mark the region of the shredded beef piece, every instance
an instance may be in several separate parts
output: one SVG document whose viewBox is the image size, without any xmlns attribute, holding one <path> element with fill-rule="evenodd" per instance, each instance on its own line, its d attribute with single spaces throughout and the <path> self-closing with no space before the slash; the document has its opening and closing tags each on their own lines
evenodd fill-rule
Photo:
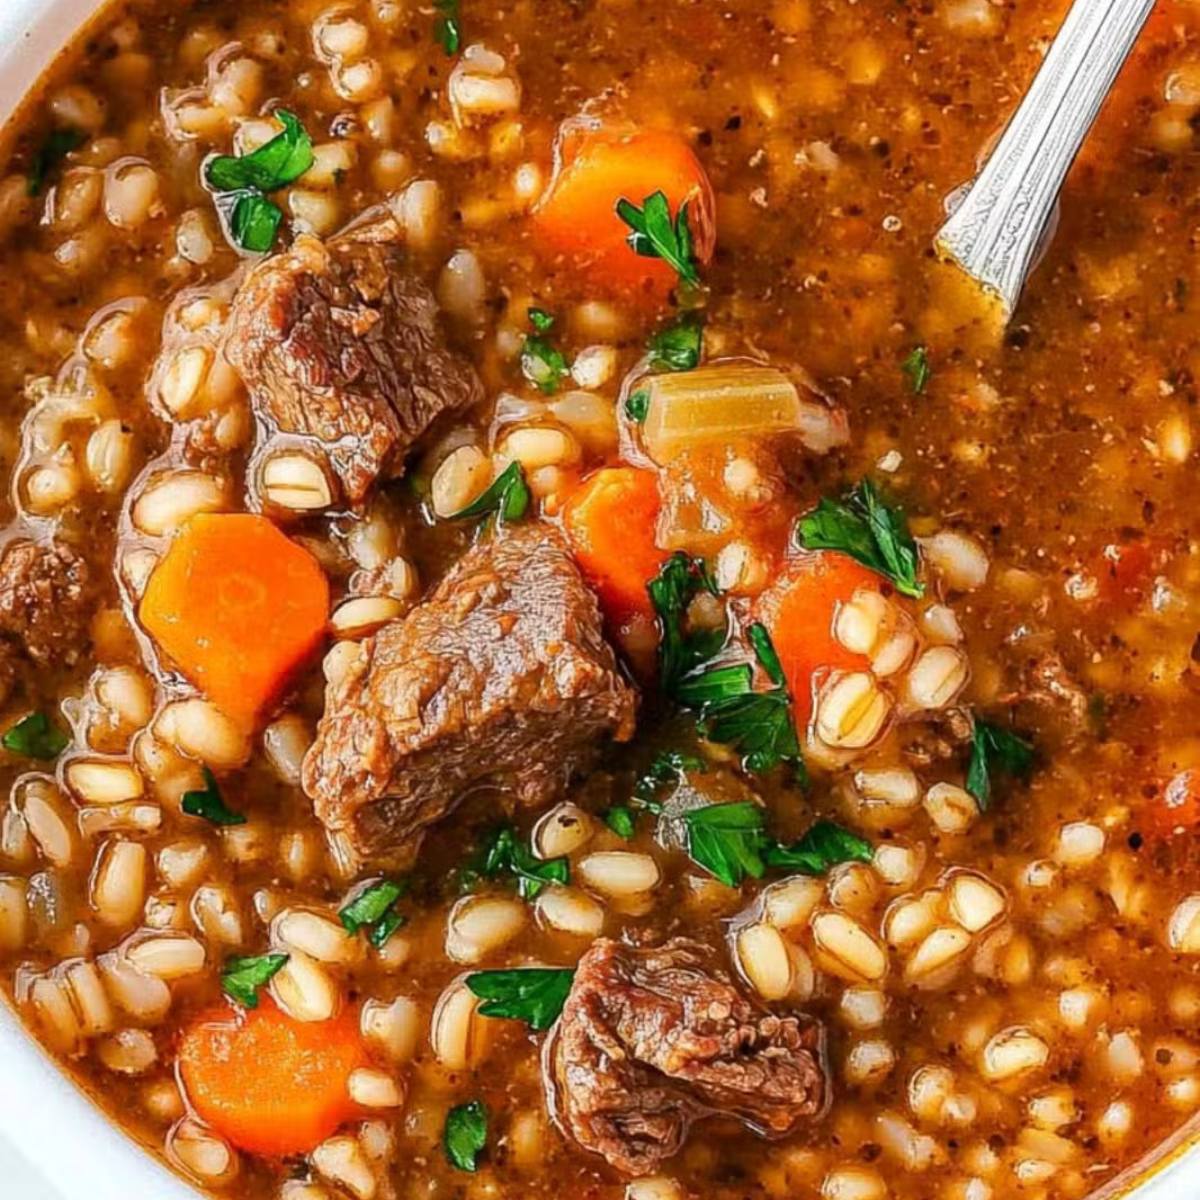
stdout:
<svg viewBox="0 0 1200 1200">
<path fill-rule="evenodd" d="M 486 783 L 511 789 L 524 804 L 541 804 L 558 796 L 572 776 L 592 764 L 604 739 L 628 740 L 634 732 L 637 693 L 624 678 L 602 633 L 598 607 L 557 530 L 540 523 L 504 529 L 469 550 L 426 601 L 367 640 L 344 678 L 328 687 L 325 713 L 304 766 L 303 783 L 319 818 L 333 831 L 345 833 L 360 856 L 375 857 L 409 848 L 425 827 L 444 817 L 468 789 Z"/>
<path fill-rule="evenodd" d="M 823 1026 L 804 1015 L 777 1016 L 754 1005 L 734 985 L 712 948 L 680 938 L 659 947 L 636 948 L 599 938 L 580 961 L 569 997 L 544 1054 L 544 1076 L 550 1108 L 563 1130 L 582 1147 L 603 1156 L 615 1169 L 634 1176 L 649 1173 L 679 1150 L 694 1119 L 716 1114 L 734 1117 L 766 1136 L 781 1136 L 826 1108 L 829 1086 L 824 1061 Z"/>
<path fill-rule="evenodd" d="M 33 661 L 42 666 L 74 664 L 87 649 L 92 593 L 89 569 L 85 560 L 65 545 L 53 542 L 42 544 L 24 538 L 8 542 L 0 557 L 0 633 L 15 639 Z"/>
</svg>

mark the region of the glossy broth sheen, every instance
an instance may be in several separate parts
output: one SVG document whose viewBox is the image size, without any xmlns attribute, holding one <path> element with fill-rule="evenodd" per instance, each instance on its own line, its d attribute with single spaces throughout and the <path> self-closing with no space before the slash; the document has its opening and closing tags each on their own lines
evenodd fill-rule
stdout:
<svg viewBox="0 0 1200 1200">
<path fill-rule="evenodd" d="M 115 1120 L 199 1184 L 240 1197 L 321 1200 L 328 1196 L 626 1196 L 627 1181 L 566 1141 L 547 1117 L 539 1075 L 540 1035 L 515 1022 L 487 1021 L 466 1066 L 439 1061 L 429 1034 L 439 996 L 466 968 L 444 952 L 458 869 L 509 806 L 498 792 L 477 793 L 426 837 L 389 947 L 326 971 L 343 1009 L 410 999 L 416 1042 L 373 1062 L 400 1082 L 405 1100 L 346 1123 L 363 1171 L 348 1177 L 318 1153 L 276 1158 L 231 1150 L 188 1118 L 174 1069 L 180 1029 L 221 1000 L 219 967 L 228 954 L 264 954 L 271 920 L 290 908 L 335 916 L 356 881 L 380 872 L 338 864 L 294 772 L 324 703 L 318 661 L 282 699 L 274 756 L 257 734 L 246 766 L 215 767 L 224 800 L 250 823 L 222 830 L 179 812 L 182 792 L 205 787 L 195 755 L 164 769 L 135 747 L 158 707 L 187 689 L 156 666 L 113 565 L 134 543 L 126 515 L 144 463 L 172 453 L 172 427 L 145 398 L 166 308 L 186 288 L 208 298 L 240 266 L 200 176 L 208 152 L 232 153 L 236 129 L 281 106 L 296 114 L 333 165 L 325 179 L 279 190 L 283 247 L 302 228 L 328 235 L 416 179 L 436 180 L 441 193 L 415 261 L 484 382 L 486 404 L 424 438 L 404 480 L 382 489 L 364 512 L 286 521 L 344 592 L 347 576 L 403 554 L 426 591 L 470 544 L 473 525 L 434 520 L 424 500 L 437 467 L 456 444 L 484 445 L 500 393 L 543 401 L 517 364 L 530 304 L 557 315 L 553 336 L 569 360 L 587 346 L 615 347 L 618 368 L 593 389 L 605 414 L 578 459 L 534 487 L 550 521 L 582 476 L 620 457 L 614 420 L 621 380 L 676 302 L 625 302 L 543 244 L 528 211 L 550 178 L 559 124 L 581 114 L 682 135 L 700 160 L 717 194 L 716 254 L 706 270 L 707 358 L 747 355 L 808 372 L 849 418 L 850 443 L 825 457 L 806 454 L 746 543 L 777 573 L 792 517 L 868 474 L 907 509 L 915 535 L 958 530 L 987 555 L 987 581 L 968 589 L 927 563 L 928 603 L 942 596 L 960 622 L 972 680 L 960 704 L 1031 737 L 1038 759 L 1028 783 L 997 777 L 990 811 L 941 829 L 924 807 L 873 814 L 853 779 L 862 767 L 914 767 L 924 787 L 963 781 L 967 749 L 939 723 L 894 729 L 865 756 L 831 769 L 816 763 L 807 795 L 773 774 L 732 782 L 709 802 L 762 795 L 780 837 L 793 838 L 823 815 L 904 854 L 900 867 L 840 866 L 825 882 L 826 896 L 885 944 L 895 906 L 972 871 L 999 888 L 1007 909 L 947 971 L 924 976 L 908 967 L 917 942 L 891 946 L 881 982 L 817 960 L 813 995 L 796 1004 L 826 1022 L 833 1101 L 828 1113 L 773 1143 L 728 1120 L 699 1125 L 647 1197 L 996 1200 L 1085 1197 L 1181 1127 L 1200 1106 L 1200 944 L 1187 903 L 1200 889 L 1189 769 L 1200 768 L 1200 553 L 1195 544 L 1197 230 L 1200 226 L 1200 6 L 1163 0 L 1064 192 L 1056 235 L 1007 331 L 929 249 L 948 194 L 967 179 L 1035 71 L 1066 5 L 968 0 L 847 4 L 822 0 L 461 4 L 462 42 L 496 51 L 522 87 L 518 110 L 455 124 L 432 13 L 402 2 L 354 0 L 333 7 L 367 33 L 353 74 L 319 54 L 328 0 L 148 2 L 110 6 L 54 67 L 6 131 L 0 189 L 0 387 L 6 516 L 22 534 L 63 536 L 85 555 L 100 583 L 78 663 L 34 670 L 6 701 L 4 728 L 36 709 L 73 725 L 73 743 L 54 764 L 6 754 L 0 889 L 0 959 L 6 993 Z M 37 986 L 148 931 L 175 931 L 203 947 L 204 966 L 169 980 L 169 1010 L 64 1029 L 36 1002 Z M 662 849 L 644 818 L 629 845 L 597 821 L 587 852 L 632 849 L 657 857 L 663 878 L 643 912 L 605 906 L 604 933 L 652 942 L 683 933 L 717 945 L 764 884 L 724 888 L 680 851 Z M 657 700 L 649 686 L 632 747 L 618 747 L 566 797 L 594 816 L 622 803 L 658 749 L 697 749 L 692 721 Z M 98 754 L 134 765 L 159 816 L 89 824 L 67 766 Z M 440 1144 L 447 1110 L 479 1098 L 491 1113 L 488 1150 L 473 1176 L 449 1165 Z M 538 925 L 531 910 L 521 932 L 483 965 L 574 964 L 590 940 Z M 133 911 L 106 920 L 95 882 L 116 842 L 147 848 Z M 78 402 L 47 443 L 20 426 L 47 375 Z M 25 182 L 35 155 L 56 126 L 88 135 L 32 197 Z M 242 398 L 211 437 L 238 479 L 255 432 Z M 123 426 L 110 488 L 88 467 L 88 440 L 108 420 Z M 198 137 L 173 137 L 163 113 L 198 88 Z M 993 1065 L 1013 1035 L 1036 1039 L 1035 1064 L 1010 1076 Z M 616 638 L 638 670 L 653 662 L 653 628 Z M 124 157 L 150 167 L 139 188 L 114 187 Z M 242 58 L 259 64 L 247 83 L 220 74 Z M 916 390 L 912 352 L 921 347 L 931 374 Z M 539 812 L 514 816 L 526 838 Z"/>
</svg>

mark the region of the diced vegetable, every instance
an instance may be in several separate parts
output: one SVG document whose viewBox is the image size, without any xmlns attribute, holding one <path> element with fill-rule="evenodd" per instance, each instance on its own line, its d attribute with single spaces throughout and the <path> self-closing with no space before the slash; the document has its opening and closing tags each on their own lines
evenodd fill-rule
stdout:
<svg viewBox="0 0 1200 1200">
<path fill-rule="evenodd" d="M 843 647 L 834 637 L 833 626 L 838 606 L 849 601 L 861 587 L 879 591 L 880 577 L 845 555 L 833 552 L 806 552 L 788 559 L 775 583 L 756 600 L 755 615 L 767 629 L 777 653 L 791 694 L 797 729 L 805 730 L 812 716 L 815 686 L 828 671 L 836 669 L 851 670 L 865 666 L 866 658 Z"/>
<path fill-rule="evenodd" d="M 139 608 L 140 621 L 167 658 L 223 711 L 244 725 L 252 726 L 279 696 L 299 668 L 319 649 L 329 613 L 329 586 L 320 565 L 309 552 L 286 537 L 269 519 L 251 514 L 200 514 L 189 520 L 152 573 Z"/>
<path fill-rule="evenodd" d="M 350 1074 L 369 1063 L 354 1012 L 349 1010 L 326 1022 L 301 1022 L 293 1019 L 268 1001 L 251 1011 L 234 1012 L 223 1008 L 204 1014 L 183 1033 L 177 1060 L 187 1095 L 198 1116 L 232 1144 L 251 1153 L 277 1157 L 306 1154 L 359 1111 L 348 1094 Z"/>
<path fill-rule="evenodd" d="M 697 443 L 725 442 L 730 439 L 802 432 L 811 415 L 809 410 L 820 408 L 823 416 L 828 410 L 802 397 L 794 381 L 776 368 L 743 361 L 726 361 L 687 371 L 653 376 L 640 382 L 637 390 L 647 392 L 643 439 L 647 451 L 656 462 L 664 465 Z"/>
<path fill-rule="evenodd" d="M 603 610 L 610 623 L 618 626 L 634 615 L 653 613 L 646 585 L 654 578 L 667 555 L 653 541 L 661 502 L 654 473 L 629 467 L 613 467 L 596 471 L 571 496 L 563 511 L 564 528 L 581 571 L 598 595 Z"/>
<path fill-rule="evenodd" d="M 715 243 L 715 204 L 711 186 L 702 167 L 686 142 L 675 134 L 650 130 L 616 130 L 577 120 L 564 127 L 558 143 L 556 173 L 534 216 L 540 240 L 549 250 L 569 256 L 575 266 L 586 270 L 589 282 L 621 292 L 642 292 L 661 298 L 677 281 L 677 271 L 665 259 L 637 254 L 628 241 L 630 227 L 617 214 L 617 204 L 624 199 L 641 206 L 646 198 L 661 192 L 672 216 L 686 204 L 694 260 L 702 264 L 710 261 Z"/>
</svg>

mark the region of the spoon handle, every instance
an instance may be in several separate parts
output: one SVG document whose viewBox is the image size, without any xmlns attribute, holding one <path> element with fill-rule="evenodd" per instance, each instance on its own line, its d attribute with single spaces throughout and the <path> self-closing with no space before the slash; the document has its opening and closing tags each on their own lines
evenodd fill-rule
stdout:
<svg viewBox="0 0 1200 1200">
<path fill-rule="evenodd" d="M 986 164 L 938 234 L 934 245 L 942 255 L 956 262 L 988 290 L 995 293 L 1011 316 L 1033 263 L 1066 174 L 1154 4 L 1154 0 L 1075 0 L 1037 75 Z"/>
</svg>

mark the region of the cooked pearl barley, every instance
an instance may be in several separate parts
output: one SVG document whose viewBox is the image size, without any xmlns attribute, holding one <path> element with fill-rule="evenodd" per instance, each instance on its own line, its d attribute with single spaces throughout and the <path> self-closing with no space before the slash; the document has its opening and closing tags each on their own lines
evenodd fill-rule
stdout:
<svg viewBox="0 0 1200 1200">
<path fill-rule="evenodd" d="M 311 1159 L 314 1167 L 324 1178 L 345 1189 L 357 1200 L 372 1200 L 378 1190 L 376 1178 L 358 1140 L 348 1136 L 340 1136 L 329 1139 L 312 1150 Z"/>
<path fill-rule="evenodd" d="M 367 26 L 344 12 L 334 11 L 323 15 L 314 23 L 313 34 L 314 47 L 321 60 L 329 64 L 339 60 L 351 62 L 361 57 L 369 47 L 370 35 Z"/>
<path fill-rule="evenodd" d="M 835 1168 L 826 1175 L 821 1185 L 821 1194 L 824 1200 L 886 1200 L 890 1193 L 886 1183 L 877 1172 L 869 1168 L 852 1166 Z"/>
<path fill-rule="evenodd" d="M 921 623 L 924 633 L 935 644 L 956 645 L 962 642 L 963 633 L 957 618 L 952 609 L 945 605 L 931 605 L 921 616 Z"/>
<path fill-rule="evenodd" d="M 888 909 L 884 918 L 884 933 L 889 945 L 899 949 L 911 948 L 926 937 L 933 929 L 938 919 L 941 895 L 935 892 L 927 892 L 922 895 L 903 897 L 894 902 Z"/>
<path fill-rule="evenodd" d="M 1043 1066 L 1049 1058 L 1049 1046 L 1028 1028 L 1014 1027 L 1003 1030 L 992 1037 L 984 1048 L 982 1059 L 982 1069 L 985 1076 L 994 1081 L 1002 1081 Z"/>
<path fill-rule="evenodd" d="M 147 1031 L 140 1029 L 123 1029 L 97 1043 L 97 1055 L 106 1068 L 119 1074 L 132 1075 L 143 1074 L 157 1063 L 157 1051 L 153 1038 Z"/>
<path fill-rule="evenodd" d="M 232 1177 L 236 1171 L 238 1162 L 234 1152 L 227 1144 L 191 1118 L 186 1118 L 173 1128 L 168 1136 L 167 1147 L 168 1156 L 173 1160 L 189 1175 L 198 1180 L 209 1184 Z"/>
<path fill-rule="evenodd" d="M 123 491 L 133 473 L 136 438 L 132 431 L 115 417 L 101 423 L 90 435 L 85 450 L 85 465 L 92 484 L 104 494 L 114 495 Z"/>
<path fill-rule="evenodd" d="M 595 390 L 607 383 L 615 376 L 618 364 L 618 353 L 614 346 L 600 344 L 585 347 L 576 354 L 571 367 L 571 375 L 578 386 L 588 390 Z"/>
<path fill-rule="evenodd" d="M 51 1047 L 65 1053 L 77 1053 L 82 1035 L 82 1030 L 64 982 L 50 977 L 42 977 L 35 980 L 28 992 L 28 1002 L 33 1009 L 39 1025 Z"/>
<path fill-rule="evenodd" d="M 431 503 L 436 515 L 444 519 L 452 517 L 479 497 L 492 481 L 492 462 L 477 446 L 459 446 L 443 460 L 435 471 L 431 483 Z"/>
<path fill-rule="evenodd" d="M 824 885 L 819 879 L 803 876 L 797 876 L 769 885 L 762 894 L 763 918 L 772 925 L 784 930 L 805 926 L 824 895 Z"/>
<path fill-rule="evenodd" d="M 263 466 L 261 476 L 263 495 L 270 503 L 295 511 L 313 511 L 323 509 L 331 505 L 333 500 L 332 490 L 325 472 L 319 464 L 307 455 L 296 453 L 282 453 L 270 457 Z"/>
<path fill-rule="evenodd" d="M 526 906 L 519 900 L 495 897 L 465 897 L 457 902 L 447 918 L 445 949 L 447 956 L 457 962 L 473 964 L 483 960 L 519 935 L 526 923 Z"/>
<path fill-rule="evenodd" d="M 204 945 L 191 935 L 173 934 L 156 934 L 137 940 L 126 948 L 125 957 L 132 966 L 139 971 L 165 981 L 171 981 L 191 976 L 202 972 L 206 965 L 207 957 Z"/>
<path fill-rule="evenodd" d="M 969 672 L 965 655 L 956 648 L 948 646 L 935 646 L 924 651 L 913 666 L 905 679 L 904 688 L 906 700 L 918 709 L 935 710 L 945 707 L 954 701 L 965 686 Z"/>
<path fill-rule="evenodd" d="M 304 954 L 292 951 L 287 962 L 271 980 L 270 987 L 276 1002 L 296 1019 L 305 1022 L 318 1022 L 330 1019 L 338 1010 L 340 999 L 339 990 L 333 979 L 316 961 Z"/>
<path fill-rule="evenodd" d="M 1080 867 L 1088 865 L 1098 859 L 1103 852 L 1106 840 L 1104 832 L 1099 826 L 1086 822 L 1075 822 L 1062 826 L 1054 853 L 1055 859 L 1065 867 Z"/>
<path fill-rule="evenodd" d="M 570 434 L 563 430 L 547 427 L 527 426 L 514 431 L 505 438 L 499 449 L 503 456 L 517 460 L 528 473 L 544 467 L 570 464 L 579 460 L 580 452 L 578 444 Z"/>
<path fill-rule="evenodd" d="M 431 1026 L 431 1044 L 435 1055 L 445 1068 L 456 1071 L 465 1070 L 477 1061 L 482 1049 L 483 1020 L 477 1016 L 478 1001 L 462 981 L 457 981 L 443 992 L 434 1011 Z"/>
<path fill-rule="evenodd" d="M 1027 1106 L 1030 1117 L 1039 1128 L 1051 1131 L 1056 1131 L 1073 1124 L 1079 1119 L 1079 1109 L 1072 1092 L 1067 1087 L 1058 1087 L 1046 1091 L 1032 1097 Z"/>
<path fill-rule="evenodd" d="M 365 1108 L 397 1108 L 404 1102 L 404 1094 L 396 1080 L 384 1072 L 367 1068 L 359 1068 L 351 1073 L 348 1083 L 349 1096 L 355 1103 Z"/>
<path fill-rule="evenodd" d="M 1168 924 L 1167 938 L 1170 948 L 1179 952 L 1192 955 L 1200 954 L 1200 894 L 1193 894 L 1186 898 L 1175 907 Z"/>
<path fill-rule="evenodd" d="M 271 924 L 272 941 L 288 951 L 298 951 L 320 962 L 326 963 L 347 964 L 358 961 L 362 957 L 360 940 L 347 936 L 346 931 L 339 922 L 314 912 L 288 908 L 279 913 Z"/>
<path fill-rule="evenodd" d="M 170 843 L 159 850 L 156 859 L 157 873 L 168 887 L 181 890 L 195 884 L 203 875 L 207 867 L 209 855 L 208 847 L 198 839 L 187 839 Z"/>
<path fill-rule="evenodd" d="M 179 471 L 155 479 L 142 493 L 133 506 L 132 519 L 135 526 L 143 533 L 153 536 L 161 536 L 171 532 L 197 513 L 226 511 L 229 506 L 228 488 L 224 481 L 198 471 Z"/>
<path fill-rule="evenodd" d="M 62 799 L 54 786 L 43 780 L 30 780 L 18 792 L 18 806 L 30 833 L 44 858 L 54 866 L 65 867 L 70 863 L 74 852 L 75 836 L 62 810 Z"/>
<path fill-rule="evenodd" d="M 943 927 L 933 931 L 923 940 L 905 966 L 905 979 L 910 982 L 923 982 L 930 977 L 948 967 L 962 957 L 971 946 L 970 936 L 962 929 L 951 927 Z"/>
<path fill-rule="evenodd" d="M 216 769 L 229 769 L 239 766 L 247 760 L 251 751 L 250 740 L 240 727 L 210 702 L 198 698 L 171 702 L 161 711 L 154 725 L 156 735 L 189 757 L 197 759 Z"/>
<path fill-rule="evenodd" d="M 920 785 L 915 774 L 904 768 L 888 768 L 884 769 L 863 769 L 854 774 L 854 785 L 862 799 L 898 808 L 914 808 L 920 801 Z"/>
<path fill-rule="evenodd" d="M 834 624 L 834 633 L 840 643 L 854 653 L 865 655 L 871 654 L 890 615 L 891 604 L 879 592 L 872 589 L 859 589 L 849 601 L 839 607 Z"/>
<path fill-rule="evenodd" d="M 105 213 L 110 223 L 120 229 L 134 229 L 163 212 L 158 174 L 148 164 L 134 160 L 122 160 L 111 165 L 105 173 L 104 202 Z"/>
<path fill-rule="evenodd" d="M 892 1072 L 896 1059 L 895 1052 L 889 1042 L 879 1039 L 857 1042 L 851 1049 L 847 1057 L 844 1069 L 847 1082 L 857 1085 L 880 1081 Z"/>
<path fill-rule="evenodd" d="M 740 541 L 734 541 L 726 544 L 718 553 L 713 571 L 720 591 L 746 595 L 756 594 L 764 588 L 769 579 L 769 565 L 750 544 Z"/>
<path fill-rule="evenodd" d="M 87 803 L 104 804 L 115 804 L 140 798 L 144 792 L 144 783 L 141 775 L 130 763 L 115 761 L 91 760 L 75 760 L 68 765 L 65 772 L 66 781 L 72 792 Z"/>
<path fill-rule="evenodd" d="M 868 931 L 856 921 L 842 913 L 825 911 L 814 917 L 811 924 L 814 941 L 819 950 L 833 960 L 835 966 L 842 968 L 853 978 L 875 981 L 882 979 L 887 972 L 887 958 L 884 951 Z"/>
<path fill-rule="evenodd" d="M 927 791 L 924 800 L 924 808 L 930 819 L 941 832 L 948 834 L 957 834 L 965 832 L 975 820 L 979 812 L 976 800 L 965 789 L 945 782 L 936 784 Z"/>
<path fill-rule="evenodd" d="M 1109 1105 L 1096 1121 L 1096 1132 L 1102 1143 L 1109 1145 L 1118 1144 L 1124 1140 L 1133 1128 L 1135 1117 L 1133 1108 L 1127 1101 L 1119 1100 Z"/>
<path fill-rule="evenodd" d="M 1140 1048 L 1134 1037 L 1126 1030 L 1112 1036 L 1103 1052 L 1103 1066 L 1109 1077 L 1118 1085 L 1129 1085 L 1141 1075 L 1144 1067 L 1144 1059 Z"/>
<path fill-rule="evenodd" d="M 361 647 L 357 642 L 345 641 L 336 644 L 329 650 L 322 662 L 322 670 L 328 684 L 332 687 L 339 686 L 359 659 L 361 654 Z"/>
<path fill-rule="evenodd" d="M 25 486 L 29 509 L 35 513 L 45 515 L 53 514 L 71 503 L 78 494 L 81 486 L 80 474 L 71 460 L 35 469 L 29 476 Z M 69 448 L 65 453 L 70 454 Z"/>
<path fill-rule="evenodd" d="M 923 855 L 917 848 L 893 843 L 883 843 L 876 848 L 873 858 L 874 869 L 885 883 L 892 887 L 903 887 L 910 886 L 917 880 L 923 861 Z"/>
<path fill-rule="evenodd" d="M 891 701 L 877 685 L 872 675 L 866 672 L 854 672 L 842 675 L 824 690 L 819 700 L 816 725 L 817 734 L 827 746 L 843 749 L 861 749 L 869 745 L 879 736 L 890 714 Z"/>
<path fill-rule="evenodd" d="M 590 854 L 580 861 L 577 868 L 581 881 L 587 886 L 606 895 L 620 899 L 635 897 L 650 891 L 659 884 L 661 876 L 657 861 L 650 855 L 625 851 L 607 851 Z"/>
<path fill-rule="evenodd" d="M 985 582 L 989 567 L 988 557 L 977 541 L 960 533 L 950 530 L 943 530 L 930 537 L 919 540 L 926 561 L 935 569 L 950 588 L 962 591 L 975 590 Z"/>
<path fill-rule="evenodd" d="M 591 816 L 574 804 L 565 801 L 549 811 L 535 825 L 532 836 L 533 851 L 541 859 L 550 859 L 569 855 L 582 848 L 593 837 L 595 825 Z"/>
<path fill-rule="evenodd" d="M 360 1016 L 360 1026 L 364 1038 L 396 1064 L 404 1064 L 415 1056 L 422 1029 L 420 1008 L 412 999 L 401 996 L 388 1003 L 378 1000 L 368 1000 L 363 1006 Z"/>
<path fill-rule="evenodd" d="M 760 923 L 747 926 L 738 932 L 736 939 L 737 961 L 744 975 L 764 999 L 770 1001 L 782 1000 L 791 991 L 793 983 L 793 965 L 789 948 L 779 930 L 772 925 Z"/>
<path fill-rule="evenodd" d="M 541 892 L 535 902 L 535 911 L 540 923 L 561 932 L 582 937 L 597 937 L 602 930 L 605 917 L 604 907 L 592 897 L 576 889 L 552 885 Z"/>
<path fill-rule="evenodd" d="M 341 211 L 338 196 L 326 192 L 296 187 L 289 192 L 287 202 L 292 218 L 293 226 L 297 231 L 322 236 L 333 231 L 341 221 Z"/>
<path fill-rule="evenodd" d="M 127 928 L 133 925 L 144 904 L 148 857 L 145 847 L 138 842 L 108 841 L 101 849 L 91 883 L 91 905 L 102 922 L 114 928 Z"/>
<path fill-rule="evenodd" d="M 21 949 L 26 940 L 28 925 L 28 915 L 25 880 L 12 876 L 0 876 L 0 951 L 11 952 Z"/>
<path fill-rule="evenodd" d="M 140 1022 L 154 1022 L 162 1019 L 170 1007 L 171 993 L 165 981 L 157 976 L 140 970 L 117 951 L 100 956 L 97 966 L 113 1001 L 131 1017 Z"/>
<path fill-rule="evenodd" d="M 441 202 L 440 188 L 436 182 L 431 180 L 415 180 L 389 202 L 410 247 L 419 250 L 428 249 L 437 237 Z"/>
<path fill-rule="evenodd" d="M 282 782 L 294 786 L 299 786 L 303 759 L 313 740 L 312 733 L 306 721 L 297 714 L 287 714 L 268 725 L 263 733 L 263 748 L 276 774 Z"/>
<path fill-rule="evenodd" d="M 1004 913 L 1007 906 L 1004 894 L 993 884 L 981 876 L 971 872 L 961 871 L 954 874 L 947 891 L 950 913 L 959 925 L 971 933 L 979 933 Z"/>
<path fill-rule="evenodd" d="M 146 724 L 151 717 L 153 704 L 153 687 L 149 680 L 138 671 L 128 667 L 112 667 L 101 672 L 95 677 L 94 686 L 96 697 L 116 724 L 131 729 L 136 729 Z"/>
<path fill-rule="evenodd" d="M 343 602 L 334 612 L 330 620 L 330 627 L 336 637 L 358 640 L 376 632 L 386 624 L 402 615 L 406 607 L 401 602 L 391 597 L 370 596 L 353 598 Z"/>
<path fill-rule="evenodd" d="M 240 946 L 244 939 L 244 930 L 236 894 L 231 888 L 218 884 L 210 884 L 198 888 L 191 898 L 190 914 L 200 932 L 211 942 L 232 947 Z"/>
<path fill-rule="evenodd" d="M 469 250 L 458 250 L 447 261 L 438 279 L 436 293 L 444 311 L 450 316 L 466 323 L 475 324 L 481 323 L 485 315 L 484 307 L 487 296 L 487 286 L 482 266 L 477 256 Z"/>
<path fill-rule="evenodd" d="M 652 1176 L 630 1182 L 626 1187 L 625 1200 L 684 1200 L 685 1194 L 682 1187 L 673 1179 L 663 1176 Z"/>
</svg>

